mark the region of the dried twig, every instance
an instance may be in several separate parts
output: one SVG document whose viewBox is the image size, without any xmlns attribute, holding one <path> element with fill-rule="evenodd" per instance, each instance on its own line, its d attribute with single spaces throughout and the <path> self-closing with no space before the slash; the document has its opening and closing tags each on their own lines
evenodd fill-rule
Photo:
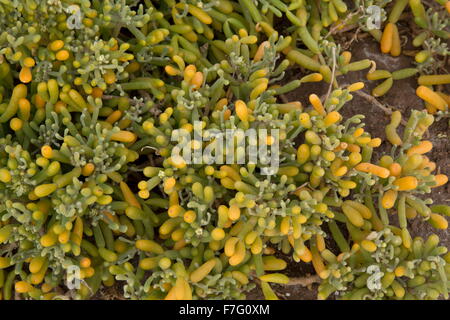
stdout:
<svg viewBox="0 0 450 320">
<path fill-rule="evenodd" d="M 332 50 L 332 56 L 333 62 L 331 79 L 329 87 L 326 95 L 324 101 L 325 102 L 327 101 L 329 96 L 331 93 L 333 85 L 335 81 L 336 62 L 336 47 L 333 47 Z"/>
<path fill-rule="evenodd" d="M 285 284 L 285 286 L 295 286 L 297 285 L 305 287 L 309 286 L 312 284 L 316 283 L 320 283 L 321 281 L 320 277 L 318 275 L 314 275 L 314 276 L 303 277 L 289 278 L 289 283 Z"/>
<path fill-rule="evenodd" d="M 354 91 L 354 93 L 356 93 L 358 95 L 371 103 L 382 110 L 383 110 L 384 113 L 388 115 L 392 115 L 393 111 L 388 107 L 387 107 L 381 103 L 374 97 L 364 92 L 360 91 Z M 401 123 L 404 125 L 406 125 L 406 121 L 402 119 Z"/>
<path fill-rule="evenodd" d="M 294 193 L 300 190 L 304 187 L 308 185 L 308 182 L 306 182 L 304 183 L 298 187 L 293 191 L 290 193 Z"/>
<path fill-rule="evenodd" d="M 361 29 L 362 28 L 358 27 L 349 40 L 342 45 L 342 48 L 345 50 L 349 49 L 353 43 L 354 42 L 359 40 L 359 37 Z"/>
<path fill-rule="evenodd" d="M 325 37 L 325 39 L 332 35 L 337 33 L 341 33 L 352 30 L 353 29 L 359 26 L 355 24 L 349 25 L 346 23 L 351 20 L 353 17 L 361 12 L 361 8 L 357 8 L 359 9 L 353 13 L 349 14 L 344 20 L 337 24 L 331 27 L 329 32 L 328 33 Z"/>
</svg>

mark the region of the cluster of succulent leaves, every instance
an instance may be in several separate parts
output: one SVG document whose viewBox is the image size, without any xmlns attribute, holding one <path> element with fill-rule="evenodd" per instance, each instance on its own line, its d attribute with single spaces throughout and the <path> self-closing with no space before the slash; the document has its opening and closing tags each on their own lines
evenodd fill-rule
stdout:
<svg viewBox="0 0 450 320">
<path fill-rule="evenodd" d="M 450 83 L 449 75 L 430 75 L 431 60 L 418 61 L 418 67 L 395 71 L 375 70 L 372 60 L 351 61 L 351 54 L 334 42 L 333 35 L 339 28 L 367 22 L 367 6 L 379 5 L 391 24 L 398 20 L 408 1 L 356 1 L 351 8 L 341 0 L 323 1 L 242 0 L 186 1 L 69 0 L 27 1 L 6 0 L 0 3 L 0 299 L 89 299 L 104 287 L 119 286 L 125 299 L 245 299 L 245 294 L 259 284 L 267 300 L 277 298 L 269 283 L 287 284 L 290 280 L 283 272 L 287 265 L 279 254 L 290 255 L 296 263 L 311 263 L 321 279 L 318 298 L 367 299 L 435 299 L 448 295 L 449 255 L 435 234 L 425 240 L 409 235 L 408 220 L 421 219 L 438 229 L 447 229 L 448 205 L 434 205 L 426 196 L 447 182 L 447 176 L 435 173 L 436 164 L 424 155 L 432 149 L 431 142 L 421 139 L 435 118 L 426 112 L 413 111 L 400 137 L 397 131 L 402 120 L 399 112 L 394 112 L 385 132 L 393 152 L 376 160 L 371 151 L 383 142 L 365 131 L 362 114 L 346 119 L 339 112 L 364 83 L 339 86 L 336 76 L 370 68 L 368 80 L 388 79 L 373 91 L 374 96 L 384 95 L 396 80 L 422 73 L 418 95 L 427 102 L 429 111 L 443 117 L 448 109 L 448 97 L 438 88 L 437 93 L 427 86 Z M 442 59 L 448 52 L 440 39 L 448 39 L 448 15 L 433 7 L 422 14 L 420 1 L 409 1 L 417 25 L 427 36 L 421 44 L 430 51 L 429 59 Z M 268 161 L 246 162 L 256 143 L 247 137 L 233 137 L 244 144 L 226 150 L 218 138 L 230 130 L 267 130 L 263 145 L 279 147 L 279 168 L 272 172 Z M 188 141 L 191 152 L 209 148 L 211 157 L 189 164 L 179 154 L 179 142 L 185 132 L 190 139 L 200 126 L 202 142 Z M 306 83 L 329 82 L 330 91 L 322 98 L 312 93 L 307 101 L 289 101 L 284 95 Z M 286 70 L 300 65 L 300 76 L 290 82 L 284 79 Z M 366 30 L 381 42 L 384 32 Z M 243 161 L 224 164 L 229 156 Z"/>
</svg>

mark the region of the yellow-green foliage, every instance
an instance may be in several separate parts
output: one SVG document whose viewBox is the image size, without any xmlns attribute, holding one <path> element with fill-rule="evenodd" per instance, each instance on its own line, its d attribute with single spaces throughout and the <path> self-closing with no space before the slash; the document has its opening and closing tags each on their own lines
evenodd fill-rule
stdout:
<svg viewBox="0 0 450 320">
<path fill-rule="evenodd" d="M 450 82 L 448 74 L 438 75 L 432 64 L 449 54 L 439 39 L 448 39 L 444 7 L 433 13 L 420 1 L 396 0 L 382 30 L 368 30 L 380 43 L 381 51 L 398 57 L 402 50 L 396 23 L 409 7 L 421 32 L 412 43 L 424 49 L 416 54 L 417 67 L 398 70 L 376 70 L 374 62 L 368 59 L 356 61 L 333 40 L 335 30 L 357 23 L 364 29 L 368 17 L 357 0 L 352 8 L 342 1 L 229 0 L 207 1 L 142 1 L 137 6 L 128 1 L 24 1 L 5 1 L 0 3 L 0 227 L 0 299 L 11 300 L 16 294 L 31 299 L 89 299 L 101 288 L 120 283 L 127 299 L 245 299 L 245 293 L 259 283 L 266 299 L 278 299 L 269 283 L 288 284 L 285 261 L 275 256 L 276 251 L 291 256 L 296 263 L 311 263 L 321 280 L 318 299 L 326 299 L 332 294 L 343 299 L 436 299 L 448 296 L 449 255 L 435 234 L 425 240 L 410 234 L 407 221 L 420 218 L 438 229 L 447 229 L 450 208 L 423 197 L 448 182 L 446 176 L 435 172 L 436 164 L 426 155 L 434 146 L 422 137 L 436 118 L 447 115 L 449 99 L 439 86 Z M 383 142 L 365 130 L 362 114 L 344 118 L 342 109 L 365 84 L 339 85 L 337 76 L 366 69 L 369 81 L 383 80 L 372 92 L 375 97 L 385 95 L 395 82 L 419 73 L 417 95 L 426 102 L 427 112 L 412 111 L 404 127 L 400 111 L 394 111 L 385 132 L 392 151 L 376 159 L 371 153 Z M 228 129 L 269 129 L 264 145 L 279 145 L 279 168 L 271 173 L 268 163 L 231 162 L 190 163 L 180 156 L 177 138 L 185 131 L 190 138 L 199 124 L 207 141 L 194 141 L 187 147 L 193 151 L 210 147 L 245 160 L 253 150 L 240 147 L 224 148 L 212 132 L 225 134 Z M 307 101 L 295 101 L 284 95 L 307 83 L 326 82 L 330 89 L 323 97 L 311 91 Z M 364 5 L 379 4 L 386 19 L 385 1 L 364 1 Z M 325 245 L 334 240 L 341 252 L 332 252 Z M 297 68 L 294 78 L 284 79 L 286 72 Z"/>
</svg>

